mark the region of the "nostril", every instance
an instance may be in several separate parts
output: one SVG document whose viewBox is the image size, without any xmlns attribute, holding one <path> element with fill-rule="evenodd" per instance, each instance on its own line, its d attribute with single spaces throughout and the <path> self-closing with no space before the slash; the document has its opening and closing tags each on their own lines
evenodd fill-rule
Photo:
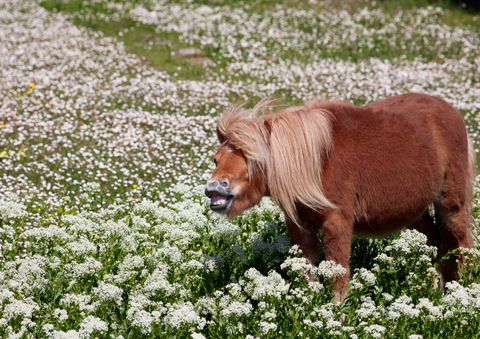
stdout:
<svg viewBox="0 0 480 339">
<path fill-rule="evenodd" d="M 225 181 L 222 181 L 221 185 L 224 187 L 228 187 L 229 185 L 229 184 L 228 180 L 223 180 Z"/>
</svg>

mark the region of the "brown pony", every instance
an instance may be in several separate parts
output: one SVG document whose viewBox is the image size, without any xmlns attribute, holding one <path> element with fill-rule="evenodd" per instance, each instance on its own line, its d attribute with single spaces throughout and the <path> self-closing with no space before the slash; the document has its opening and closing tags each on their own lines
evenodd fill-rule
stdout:
<svg viewBox="0 0 480 339">
<path fill-rule="evenodd" d="M 231 106 L 218 118 L 217 133 L 221 146 L 214 159 L 216 167 L 204 193 L 211 199 L 211 209 L 232 217 L 257 204 L 263 196 L 270 196 L 284 212 L 291 243 L 300 245 L 308 262 L 313 265 L 318 259 L 319 252 L 317 234 L 321 232 L 326 260 L 332 260 L 346 268 L 348 272 L 336 282 L 335 291 L 337 300 L 343 299 L 349 279 L 349 261 L 352 235 L 376 237 L 386 235 L 408 226 L 425 234 L 428 238 L 428 244 L 439 248 L 438 258 L 451 249 L 472 246 L 470 224 L 474 177 L 475 153 L 461 116 L 453 107 L 441 99 L 423 94 L 405 94 L 357 108 L 349 103 L 308 101 L 302 106 L 286 108 L 274 114 L 266 107 L 272 102 L 264 99 L 250 113 L 238 105 Z M 459 279 L 456 260 L 464 258 L 453 257 L 445 263 L 443 273 L 446 279 Z M 435 223 L 428 211 L 432 203 L 435 209 Z"/>
</svg>

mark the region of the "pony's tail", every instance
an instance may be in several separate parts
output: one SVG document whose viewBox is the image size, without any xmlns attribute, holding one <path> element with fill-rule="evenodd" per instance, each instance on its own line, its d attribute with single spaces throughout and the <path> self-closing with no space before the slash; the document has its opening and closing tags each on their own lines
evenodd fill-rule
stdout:
<svg viewBox="0 0 480 339">
<path fill-rule="evenodd" d="M 473 205 L 475 182 L 476 156 L 474 145 L 472 141 L 467 132 L 468 146 L 468 161 L 469 169 L 468 169 L 466 205 L 469 218 L 471 219 L 469 221 L 472 226 L 470 234 L 475 238 L 478 243 L 480 243 L 480 239 L 479 236 L 480 232 L 480 228 L 472 214 L 473 209 Z M 472 241 L 471 243 L 472 247 L 473 245 Z"/>
</svg>

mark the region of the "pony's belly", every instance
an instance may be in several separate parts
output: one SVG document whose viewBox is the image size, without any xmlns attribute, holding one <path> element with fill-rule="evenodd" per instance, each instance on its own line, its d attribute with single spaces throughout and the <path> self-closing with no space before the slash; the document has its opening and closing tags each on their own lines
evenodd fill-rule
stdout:
<svg viewBox="0 0 480 339">
<path fill-rule="evenodd" d="M 412 223 L 410 222 L 402 223 L 382 224 L 378 224 L 374 222 L 356 222 L 354 228 L 353 234 L 358 237 L 381 237 L 389 235 L 396 232 Z"/>
<path fill-rule="evenodd" d="M 386 169 L 378 169 L 379 174 L 376 178 L 370 177 L 369 184 L 359 188 L 354 209 L 354 234 L 361 236 L 382 236 L 390 234 L 410 225 L 416 221 L 427 211 L 429 207 L 438 197 L 442 190 L 443 170 L 439 163 L 434 165 L 425 163 L 418 166 L 421 175 L 404 175 L 410 173 L 406 167 L 397 173 L 391 172 Z M 405 157 L 401 159 L 406 163 L 410 160 Z"/>
<path fill-rule="evenodd" d="M 380 211 L 375 211 L 368 216 L 368 218 L 364 217 L 359 217 L 355 222 L 353 232 L 355 236 L 366 237 L 379 237 L 388 235 L 396 232 L 408 226 L 416 221 L 424 214 L 431 202 L 431 201 L 419 203 L 417 206 L 411 206 L 411 208 L 399 208 L 395 210 L 391 210 L 391 209 L 378 213 Z"/>
</svg>

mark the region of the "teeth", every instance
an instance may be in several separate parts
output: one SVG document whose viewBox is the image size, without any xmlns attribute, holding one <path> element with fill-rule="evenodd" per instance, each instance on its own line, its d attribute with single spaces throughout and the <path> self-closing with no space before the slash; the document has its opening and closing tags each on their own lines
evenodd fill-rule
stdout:
<svg viewBox="0 0 480 339">
<path fill-rule="evenodd" d="M 224 200 L 218 200 L 218 201 L 211 203 L 214 205 L 221 205 L 226 201 Z"/>
</svg>

